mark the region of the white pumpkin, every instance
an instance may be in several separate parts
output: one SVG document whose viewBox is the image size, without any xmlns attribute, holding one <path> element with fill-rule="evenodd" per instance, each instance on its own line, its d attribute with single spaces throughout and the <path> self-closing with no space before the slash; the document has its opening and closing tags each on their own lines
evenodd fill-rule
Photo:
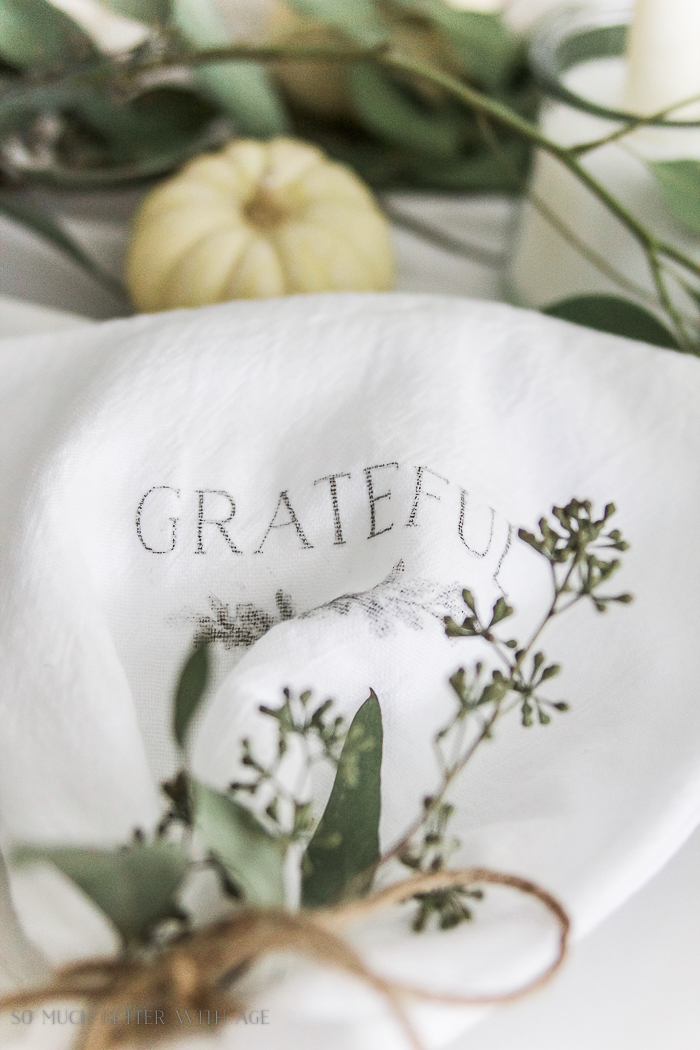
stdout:
<svg viewBox="0 0 700 1050">
<path fill-rule="evenodd" d="M 239 140 L 214 153 L 190 161 L 178 175 L 157 187 L 146 199 L 136 215 L 126 261 L 126 281 L 137 309 L 147 312 L 215 303 L 240 298 L 256 298 L 334 290 L 387 290 L 393 283 L 393 258 L 388 224 L 364 183 L 346 167 L 331 161 L 318 148 L 292 139 L 280 138 L 268 142 Z"/>
</svg>

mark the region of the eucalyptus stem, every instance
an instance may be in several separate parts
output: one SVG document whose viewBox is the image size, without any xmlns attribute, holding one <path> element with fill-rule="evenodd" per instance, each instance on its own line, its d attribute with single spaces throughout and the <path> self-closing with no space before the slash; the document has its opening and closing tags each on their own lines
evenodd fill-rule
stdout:
<svg viewBox="0 0 700 1050">
<path fill-rule="evenodd" d="M 526 191 L 526 196 L 536 210 L 556 231 L 567 242 L 587 261 L 602 274 L 621 288 L 638 298 L 653 304 L 657 303 L 657 297 L 650 291 L 626 277 L 623 273 L 607 261 L 602 255 L 581 239 L 567 223 L 538 195 L 531 191 Z"/>
<path fill-rule="evenodd" d="M 568 147 L 569 151 L 576 156 L 581 156 L 601 147 L 615 142 L 644 126 L 655 125 L 662 121 L 675 111 L 700 101 L 700 94 L 696 94 L 647 116 L 642 115 L 631 117 L 609 134 L 585 143 L 578 144 Z M 697 122 L 688 122 L 693 126 Z"/>
<path fill-rule="evenodd" d="M 484 722 L 482 728 L 466 750 L 449 768 L 444 771 L 441 783 L 432 800 L 430 812 L 434 811 L 443 801 L 454 781 L 466 766 L 482 743 L 486 740 L 491 738 L 491 731 L 502 713 L 502 704 L 498 703 L 491 714 Z M 381 856 L 377 862 L 375 870 L 379 869 L 400 855 L 409 845 L 418 833 L 425 825 L 429 817 L 429 812 L 425 811 L 418 816 L 401 835 Z"/>
<path fill-rule="evenodd" d="M 395 858 L 417 871 L 426 865 L 426 849 L 438 850 L 428 862 L 432 871 L 445 863 L 444 829 L 454 808 L 446 801 L 447 792 L 484 741 L 491 738 L 494 725 L 504 715 L 520 707 L 524 726 L 531 726 L 534 709 L 541 725 L 549 724 L 550 716 L 543 708 L 565 712 L 569 706 L 563 701 L 554 702 L 539 695 L 540 686 L 560 673 L 559 664 L 547 665 L 545 653 L 533 651 L 548 623 L 586 597 L 591 599 L 599 612 L 604 612 L 610 602 L 629 603 L 631 595 L 601 596 L 596 589 L 612 577 L 620 565 L 619 559 L 604 560 L 599 556 L 608 550 L 625 551 L 628 546 L 618 529 L 603 533 L 616 508 L 608 503 L 601 518 L 594 518 L 590 501 L 572 500 L 565 508 L 551 508 L 558 527 L 554 529 L 543 517 L 539 522 L 541 537 L 519 529 L 519 537 L 546 559 L 550 569 L 551 598 L 544 614 L 527 641 L 519 649 L 517 640 L 500 638 L 494 629 L 514 612 L 503 597 L 494 604 L 490 622 L 481 619 L 472 592 L 463 590 L 463 599 L 469 613 L 461 625 L 449 617 L 445 618 L 447 636 L 481 638 L 505 664 L 505 674 L 494 669 L 491 683 L 481 687 L 483 666 L 479 661 L 472 681 L 462 667 L 449 680 L 459 702 L 457 713 L 434 737 L 440 775 L 437 791 L 424 799 L 423 811 L 382 855 L 375 867 L 379 868 Z M 463 751 L 466 720 L 475 714 L 482 722 Z M 416 838 L 422 831 L 424 840 L 422 851 L 416 852 Z M 452 743 L 449 759 L 446 748 Z"/>
<path fill-rule="evenodd" d="M 163 68 L 214 64 L 230 61 L 276 62 L 281 61 L 317 61 L 347 63 L 378 60 L 389 51 L 389 44 L 383 43 L 372 46 L 363 45 L 333 46 L 324 45 L 286 44 L 281 43 L 265 45 L 236 44 L 224 47 L 216 47 L 186 51 L 169 52 L 144 58 L 136 56 L 129 59 L 128 69 L 137 72 L 152 72 Z M 82 75 L 89 75 L 89 69 L 84 69 Z"/>
<path fill-rule="evenodd" d="M 656 305 L 657 297 L 651 292 L 627 278 L 622 272 L 607 262 L 605 258 L 584 242 L 564 220 L 531 188 L 503 149 L 494 132 L 490 122 L 483 114 L 477 114 L 476 119 L 478 127 L 484 141 L 502 165 L 506 166 L 513 177 L 521 186 L 523 192 L 534 208 L 568 244 L 602 274 L 620 287 L 636 297 Z"/>
<path fill-rule="evenodd" d="M 680 346 L 683 351 L 689 353 L 699 353 L 686 329 L 680 313 L 676 308 L 669 293 L 658 256 L 650 247 L 645 252 L 654 283 L 657 290 L 659 301 L 673 323 Z"/>
<path fill-rule="evenodd" d="M 493 728 L 502 715 L 517 706 L 518 702 L 507 704 L 504 699 L 494 704 L 492 712 L 484 720 L 480 730 L 467 748 L 457 756 L 450 765 L 443 768 L 441 782 L 437 791 L 432 797 L 430 806 L 414 820 L 397 841 L 382 854 L 377 866 L 380 867 L 401 854 L 444 801 L 449 789 L 485 740 L 491 739 Z M 549 608 L 526 645 L 517 655 L 515 659 L 510 659 L 503 651 L 498 639 L 489 635 L 488 630 L 481 624 L 484 634 L 500 657 L 505 660 L 507 666 L 509 691 L 524 685 L 523 667 L 537 640 L 549 621 L 557 614 L 559 598 L 566 591 L 576 563 L 570 567 L 563 581 L 559 583 L 552 568 L 553 598 Z"/>
<path fill-rule="evenodd" d="M 648 123 L 648 119 L 642 117 L 627 121 L 618 128 L 606 135 L 586 142 L 577 144 L 567 147 L 569 153 L 575 157 L 580 157 L 606 145 L 614 143 L 625 137 Z"/>
</svg>

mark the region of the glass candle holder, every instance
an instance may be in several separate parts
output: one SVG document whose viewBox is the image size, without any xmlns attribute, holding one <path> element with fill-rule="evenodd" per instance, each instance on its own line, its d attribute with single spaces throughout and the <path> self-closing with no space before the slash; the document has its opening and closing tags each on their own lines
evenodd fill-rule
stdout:
<svg viewBox="0 0 700 1050">
<path fill-rule="evenodd" d="M 523 205 L 507 280 L 510 299 L 520 305 L 541 308 L 572 297 L 590 294 L 622 295 L 649 307 L 655 300 L 654 282 L 643 252 L 635 238 L 581 182 L 556 159 L 540 151 L 535 160 L 528 198 Z M 567 147 L 596 142 L 640 117 L 623 109 L 627 75 L 625 49 L 632 4 L 612 6 L 561 9 L 541 23 L 531 43 L 531 64 L 546 96 L 540 123 L 545 136 Z M 673 111 L 673 119 L 658 117 L 617 140 L 580 155 L 580 162 L 649 232 L 696 260 L 700 260 L 700 239 L 674 218 L 666 204 L 662 188 L 650 169 L 650 162 L 700 158 L 700 122 L 694 109 Z M 680 284 L 670 290 L 675 304 L 689 303 Z"/>
</svg>

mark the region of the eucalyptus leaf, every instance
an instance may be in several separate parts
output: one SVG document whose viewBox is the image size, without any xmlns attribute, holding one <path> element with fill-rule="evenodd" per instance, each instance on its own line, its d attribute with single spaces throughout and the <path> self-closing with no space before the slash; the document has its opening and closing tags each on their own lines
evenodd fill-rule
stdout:
<svg viewBox="0 0 700 1050">
<path fill-rule="evenodd" d="M 9 194 L 0 194 L 0 213 L 13 221 L 38 234 L 71 259 L 122 302 L 127 302 L 126 293 L 119 282 L 100 268 L 73 238 L 47 213 L 31 207 L 14 199 Z"/>
<path fill-rule="evenodd" d="M 131 150 L 136 157 L 168 153 L 180 155 L 184 152 L 191 152 L 195 142 L 205 134 L 207 127 L 216 115 L 216 108 L 199 94 L 188 88 L 172 86 L 159 86 L 142 92 L 129 103 L 128 109 L 130 118 Z M 129 147 L 128 139 L 124 144 Z"/>
<path fill-rule="evenodd" d="M 379 10 L 378 4 L 372 0 L 289 0 L 290 4 L 301 14 L 343 32 L 361 43 L 372 45 L 381 43 L 388 36 L 388 27 Z"/>
<path fill-rule="evenodd" d="M 284 105 L 266 68 L 254 62 L 232 61 L 197 67 L 195 76 L 205 95 L 218 105 L 224 113 L 232 118 L 242 133 L 262 137 L 269 137 L 289 132 L 289 122 Z M 172 0 L 172 10 L 174 22 L 188 42 L 196 48 L 224 46 L 231 43 L 231 36 L 213 0 Z"/>
<path fill-rule="evenodd" d="M 522 188 L 522 180 L 526 177 L 531 154 L 528 145 L 516 139 L 508 139 L 501 144 L 501 154 L 509 159 L 506 164 L 488 148 L 471 151 L 468 156 L 459 157 L 438 166 L 433 163 L 427 163 L 424 158 L 413 156 L 407 166 L 413 186 L 449 190 L 467 189 L 494 192 L 516 192 Z"/>
<path fill-rule="evenodd" d="M 223 867 L 234 883 L 242 888 L 247 903 L 259 907 L 283 906 L 284 902 L 283 870 L 286 847 L 283 841 L 270 835 L 251 812 L 240 805 L 229 795 L 221 793 L 193 780 L 191 786 L 194 811 L 194 825 L 203 843 Z"/>
<path fill-rule="evenodd" d="M 103 182 L 109 178 L 111 168 L 132 166 L 132 178 L 161 172 L 201 150 L 218 109 L 190 88 L 170 85 L 150 88 L 131 99 L 122 99 L 95 86 L 68 84 L 20 84 L 11 85 L 0 93 L 0 136 L 4 138 L 31 128 L 37 117 L 48 111 L 62 114 L 63 131 L 47 150 L 48 158 L 39 165 L 30 165 L 24 173 L 37 178 L 88 181 L 93 175 Z"/>
<path fill-rule="evenodd" d="M 187 872 L 188 860 L 186 851 L 179 844 L 164 842 L 144 843 L 136 842 L 132 846 L 110 850 L 102 850 L 97 848 L 24 846 L 15 851 L 14 860 L 20 864 L 38 862 L 51 864 L 77 885 L 109 919 L 127 943 L 144 942 L 155 925 L 169 917 L 179 917 L 176 894 Z"/>
<path fill-rule="evenodd" d="M 3 139 L 12 133 L 28 127 L 38 115 L 47 110 L 54 112 L 69 107 L 80 106 L 82 91 L 80 87 L 51 84 L 28 84 L 16 76 L 4 81 L 1 86 L 0 95 L 0 138 Z"/>
<path fill-rule="evenodd" d="M 456 159 L 436 163 L 435 159 L 412 152 L 405 148 L 390 146 L 367 134 L 344 134 L 341 130 L 304 117 L 298 127 L 299 134 L 316 143 L 335 159 L 350 166 L 367 182 L 376 189 L 424 189 L 511 192 L 517 191 L 528 171 L 530 152 L 528 145 L 514 138 L 503 140 L 502 151 L 509 157 L 507 166 L 480 142 L 460 153 Z M 464 134 L 466 139 L 470 130 L 469 117 L 465 114 Z"/>
<path fill-rule="evenodd" d="M 107 93 L 96 91 L 85 91 L 74 111 L 102 137 L 106 154 L 111 165 L 150 163 L 157 157 L 161 164 L 174 163 L 191 152 L 194 145 L 203 135 L 207 125 L 215 114 L 213 107 L 189 90 L 175 87 L 162 87 L 149 90 L 130 101 L 113 100 Z"/>
<path fill-rule="evenodd" d="M 544 314 L 600 331 L 630 338 L 664 348 L 679 349 L 679 344 L 671 333 L 649 312 L 631 301 L 608 295 L 588 295 L 568 299 L 552 305 L 543 310 Z"/>
<path fill-rule="evenodd" d="M 55 7 L 47 0 L 0 0 L 0 56 L 15 67 L 36 69 L 58 66 L 98 57 L 98 53 L 88 34 L 64 12 Z"/>
<path fill-rule="evenodd" d="M 208 647 L 202 644 L 187 660 L 181 673 L 175 694 L 173 714 L 173 732 L 178 745 L 183 748 L 189 726 L 201 702 L 207 687 L 210 672 Z"/>
<path fill-rule="evenodd" d="M 691 159 L 650 162 L 648 166 L 660 185 L 668 208 L 674 217 L 692 233 L 700 236 L 700 161 Z"/>
<path fill-rule="evenodd" d="M 460 146 L 465 117 L 461 110 L 448 104 L 434 106 L 421 99 L 407 87 L 397 82 L 388 74 L 372 65 L 358 64 L 349 71 L 349 88 L 356 116 L 364 127 L 387 143 L 439 160 L 446 160 L 454 157 Z"/>
<path fill-rule="evenodd" d="M 338 901 L 346 891 L 362 893 L 368 889 L 374 867 L 379 858 L 379 824 L 381 808 L 381 769 L 383 736 L 381 710 L 375 692 L 371 691 L 370 696 L 358 710 L 349 728 L 340 758 L 334 784 L 322 818 L 307 848 L 303 862 L 302 903 L 309 908 Z M 358 878 L 366 874 L 368 885 L 358 885 Z"/>
</svg>

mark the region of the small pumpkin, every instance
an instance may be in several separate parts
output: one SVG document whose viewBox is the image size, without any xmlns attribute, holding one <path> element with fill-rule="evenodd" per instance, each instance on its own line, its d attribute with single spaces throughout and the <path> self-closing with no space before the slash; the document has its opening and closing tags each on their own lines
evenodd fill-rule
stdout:
<svg viewBox="0 0 700 1050">
<path fill-rule="evenodd" d="M 319 60 L 287 61 L 274 62 L 271 67 L 289 99 L 300 111 L 317 118 L 345 123 L 354 121 L 355 115 L 349 82 L 348 66 L 343 63 Z M 380 0 L 380 10 L 390 30 L 393 48 L 402 54 L 457 76 L 463 75 L 464 70 L 454 53 L 447 38 L 439 33 L 419 11 L 409 14 L 394 4 L 382 4 Z M 272 5 L 268 19 L 268 32 L 273 43 L 311 47 L 340 47 L 349 42 L 342 33 L 298 12 L 287 4 L 280 0 Z M 416 92 L 430 102 L 442 101 L 446 96 L 443 91 L 419 77 L 405 74 L 397 78 L 410 84 Z M 462 7 L 471 6 L 479 0 L 464 0 Z"/>
<path fill-rule="evenodd" d="M 290 101 L 300 110 L 323 120 L 345 121 L 353 119 L 353 109 L 348 82 L 347 68 L 340 62 L 318 60 L 305 61 L 295 60 L 272 62 L 270 68 Z M 277 3 L 272 6 L 267 22 L 268 33 L 272 44 L 306 47 L 338 47 L 347 46 L 348 41 L 341 33 L 299 13 L 284 3 Z"/>
<path fill-rule="evenodd" d="M 317 147 L 285 137 L 267 141 L 236 140 L 220 151 L 192 160 L 174 177 L 150 192 L 136 215 L 126 261 L 126 279 L 134 304 L 143 312 L 198 306 L 242 298 L 255 298 L 335 290 L 388 290 L 393 282 L 393 258 L 389 227 L 366 185 L 347 167 L 331 161 Z"/>
</svg>

